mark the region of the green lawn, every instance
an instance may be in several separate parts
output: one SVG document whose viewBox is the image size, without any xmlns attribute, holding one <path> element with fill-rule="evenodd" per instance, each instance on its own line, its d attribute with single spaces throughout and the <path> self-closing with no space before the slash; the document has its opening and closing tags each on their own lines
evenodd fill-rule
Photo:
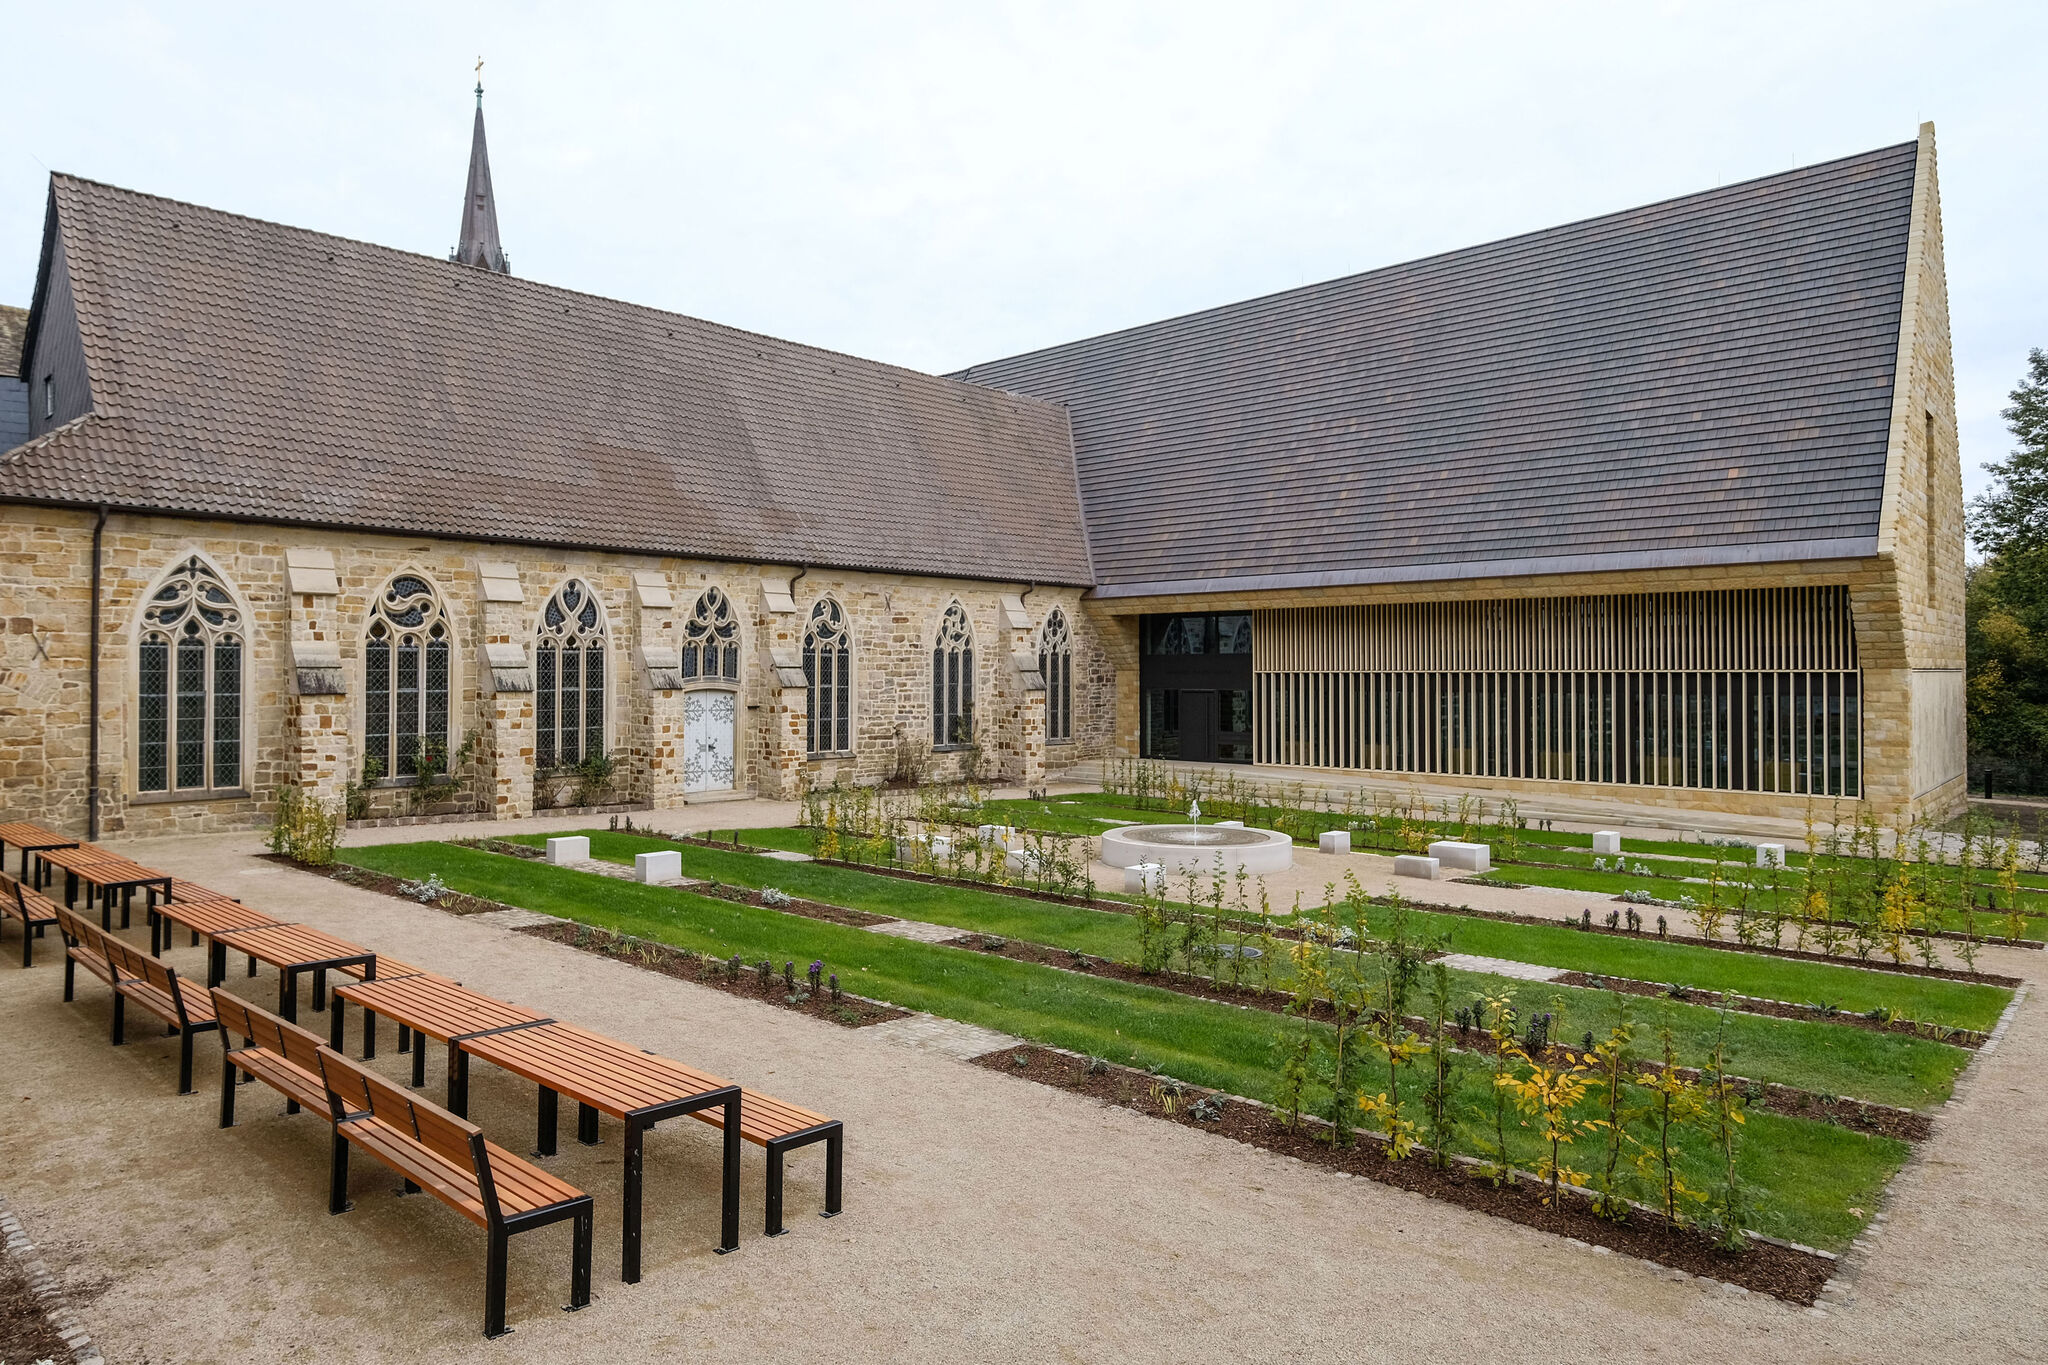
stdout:
<svg viewBox="0 0 2048 1365">
<path fill-rule="evenodd" d="M 756 889 L 767 886 L 830 904 L 1079 950 L 1132 963 L 1139 958 L 1138 927 L 1132 916 L 819 864 L 781 862 L 753 854 L 674 843 L 667 839 L 590 830 L 593 856 L 625 864 L 651 848 L 677 848 L 685 874 Z M 1742 1075 L 1911 1108 L 1945 1101 L 1970 1054 L 1953 1046 L 1819 1021 L 1780 1020 L 1737 1014 L 1728 1023 L 1732 1054 Z M 1455 987 L 1462 1002 L 1484 995 L 1511 997 L 1525 1016 L 1548 1009 L 1562 1016 L 1560 1036 L 1576 1038 L 1588 1029 L 1604 1033 L 1611 1007 L 1609 993 L 1455 971 Z M 1671 1028 L 1688 1064 L 1703 1064 L 1718 1023 L 1715 1010 L 1660 998 L 1633 998 L 1629 1008 L 1645 1045 L 1660 1028 Z M 1893 982 L 1912 988 L 1952 984 L 1701 949 L 1696 954 L 1733 960 L 1723 974 L 1736 975 L 1750 962 L 1795 974 L 1806 965 L 1847 997 L 1847 976 L 1866 978 L 1862 997 L 1889 1004 L 1878 995 Z M 1510 958 L 1508 935 L 1533 928 L 1480 921 L 1461 916 L 1428 915 L 1420 923 L 1450 932 L 1454 949 Z M 1612 950 L 1674 948 L 1534 927 L 1554 956 L 1575 941 Z M 1626 974 L 1607 959 L 1589 957 L 1590 970 Z M 1484 943 L 1459 937 L 1484 929 L 1501 935 Z M 540 843 L 546 836 L 521 836 L 519 842 Z M 1277 984 L 1287 984 L 1283 965 Z"/>
<path fill-rule="evenodd" d="M 1301 1024 L 1263 1011 L 1241 1009 L 1134 984 L 1105 980 L 883 935 L 666 888 L 648 887 L 441 843 L 345 848 L 344 860 L 410 879 L 436 873 L 454 889 L 719 956 L 803 963 L 819 958 L 854 992 L 1066 1048 L 1163 1071 L 1188 1081 L 1269 1102 L 1275 1098 L 1276 1046 Z M 1828 1249 L 1845 1245 L 1865 1221 L 1849 1209 L 1873 1209 L 1884 1184 L 1905 1158 L 1905 1145 L 1829 1126 L 1759 1113 L 1748 1124 L 1740 1171 L 1753 1186 L 1760 1229 Z M 1470 1067 L 1459 1079 L 1460 1105 L 1476 1114 L 1488 1095 L 1485 1077 Z M 1693 1142 L 1691 1179 L 1711 1183 L 1703 1142 Z M 1385 1088 L 1384 1063 L 1364 1067 L 1358 1083 L 1368 1091 Z M 1513 1135 L 1517 1158 L 1534 1163 L 1534 1135 L 1517 1127 Z M 1592 1153 L 1582 1149 L 1578 1165 L 1591 1165 Z"/>
<path fill-rule="evenodd" d="M 1990 1030 L 2012 996 L 2009 989 L 1686 945 L 1519 924 L 1470 916 L 1415 912 L 1423 933 L 1444 936 L 1449 950 L 1575 970 L 1804 1003 L 1825 1001 L 1853 1014 L 1884 1006 L 1909 1019 L 1978 1030 Z M 753 855 L 592 831 L 594 855 L 627 864 L 648 847 L 676 847 L 682 852 L 686 874 L 757 889 L 769 885 L 827 903 L 1070 947 L 1130 961 L 1137 960 L 1137 935 L 1127 916 L 1051 905 L 996 893 L 921 883 L 843 868 L 776 861 Z M 747 844 L 799 848 L 809 840 L 806 830 L 743 830 Z M 1386 911 L 1375 910 L 1375 926 L 1385 926 Z M 539 845 L 546 836 L 525 836 L 521 841 Z"/>
</svg>

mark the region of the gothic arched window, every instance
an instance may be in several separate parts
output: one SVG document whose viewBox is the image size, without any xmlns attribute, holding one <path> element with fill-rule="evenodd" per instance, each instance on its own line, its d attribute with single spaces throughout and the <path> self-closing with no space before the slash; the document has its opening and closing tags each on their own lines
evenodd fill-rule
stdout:
<svg viewBox="0 0 2048 1365">
<path fill-rule="evenodd" d="M 571 766 L 604 753 L 606 666 L 606 630 L 602 610 L 585 582 L 570 578 L 550 598 L 543 609 L 535 652 L 536 767 L 542 769 Z"/>
<path fill-rule="evenodd" d="M 440 595 L 426 579 L 412 573 L 395 576 L 373 602 L 364 647 L 365 766 L 373 764 L 386 777 L 412 777 L 423 771 L 443 772 L 448 762 L 451 670 L 451 630 Z"/>
<path fill-rule="evenodd" d="M 703 678 L 737 681 L 739 677 L 739 645 L 737 621 L 724 594 L 716 588 L 709 588 L 700 596 L 683 632 L 682 675 L 685 679 Z"/>
<path fill-rule="evenodd" d="M 829 598 L 820 600 L 813 609 L 803 643 L 803 665 L 807 687 L 807 747 L 810 753 L 843 752 L 851 750 L 851 661 L 850 634 L 839 605 Z"/>
<path fill-rule="evenodd" d="M 1039 667 L 1045 683 L 1045 736 L 1048 741 L 1063 741 L 1072 739 L 1072 644 L 1070 628 L 1063 612 L 1056 607 L 1049 616 L 1041 632 L 1039 655 Z"/>
<path fill-rule="evenodd" d="M 138 791 L 229 790 L 242 784 L 243 667 L 246 650 L 244 613 L 216 572 L 197 556 L 191 556 L 166 576 L 144 606 L 138 639 Z"/>
<path fill-rule="evenodd" d="M 957 746 L 972 743 L 974 731 L 974 655 L 972 634 L 964 608 L 957 601 L 947 607 L 937 632 L 932 655 L 932 690 L 933 742 L 935 746 Z"/>
</svg>

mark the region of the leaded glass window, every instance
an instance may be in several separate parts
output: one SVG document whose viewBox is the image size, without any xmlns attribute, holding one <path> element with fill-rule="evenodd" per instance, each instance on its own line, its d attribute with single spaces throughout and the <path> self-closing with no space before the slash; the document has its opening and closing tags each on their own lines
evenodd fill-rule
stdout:
<svg viewBox="0 0 2048 1365">
<path fill-rule="evenodd" d="M 150 597 L 143 612 L 138 639 L 138 791 L 145 792 L 224 790 L 241 786 L 244 622 L 240 607 L 214 570 L 194 555 L 171 572 Z"/>
<path fill-rule="evenodd" d="M 709 588 L 700 596 L 684 629 L 682 657 L 682 674 L 685 679 L 701 678 L 736 682 L 739 677 L 739 642 L 737 621 L 725 595 L 716 588 Z"/>
<path fill-rule="evenodd" d="M 380 776 L 399 778 L 446 770 L 450 743 L 451 627 L 440 593 L 424 578 L 410 573 L 393 577 L 373 603 L 365 644 L 365 768 Z"/>
<path fill-rule="evenodd" d="M 1063 611 L 1056 608 L 1050 614 L 1041 632 L 1039 656 L 1039 667 L 1045 683 L 1045 736 L 1048 741 L 1064 741 L 1072 739 L 1072 644 L 1070 628 Z"/>
<path fill-rule="evenodd" d="M 840 606 L 829 598 L 820 600 L 812 610 L 803 645 L 803 665 L 807 687 L 807 749 L 812 753 L 849 752 L 852 748 L 850 723 L 851 705 L 851 660 L 850 635 Z"/>
<path fill-rule="evenodd" d="M 964 608 L 957 602 L 950 604 L 942 617 L 932 653 L 933 741 L 935 747 L 970 745 L 974 732 L 974 655 L 972 634 Z"/>
<path fill-rule="evenodd" d="M 605 753 L 606 629 L 602 610 L 586 582 L 574 578 L 564 583 L 544 605 L 535 650 L 536 767 L 543 769 L 572 766 Z"/>
</svg>

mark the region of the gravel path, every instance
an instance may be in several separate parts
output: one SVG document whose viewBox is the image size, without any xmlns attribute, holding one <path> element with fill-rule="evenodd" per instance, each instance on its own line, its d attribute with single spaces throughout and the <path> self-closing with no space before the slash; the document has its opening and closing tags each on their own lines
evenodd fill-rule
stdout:
<svg viewBox="0 0 2048 1365">
<path fill-rule="evenodd" d="M 351 1215 L 325 1214 L 326 1131 L 247 1089 L 237 1130 L 215 1128 L 213 1043 L 201 1042 L 200 1095 L 173 1096 L 176 1048 L 134 1029 L 128 1047 L 109 1049 L 105 992 L 89 981 L 66 1007 L 52 954 L 27 973 L 0 951 L 0 1035 L 8 1039 L 1 1188 L 111 1361 L 612 1361 L 697 1353 L 773 1361 L 1449 1361 L 1534 1357 L 1725 1362 L 2040 1360 L 2048 1242 L 2048 1031 L 2037 991 L 1940 1117 L 1937 1137 L 1894 1184 L 1886 1221 L 1828 1315 L 1814 1315 L 1452 1208 L 960 1064 L 944 1046 L 900 1047 L 880 1029 L 846 1030 L 521 935 L 256 861 L 252 836 L 132 845 L 142 860 L 521 1002 L 696 1063 L 848 1121 L 846 1216 L 818 1221 L 822 1162 L 814 1151 L 790 1159 L 790 1236 L 759 1237 L 762 1157 L 746 1150 L 741 1251 L 715 1257 L 715 1133 L 684 1122 L 649 1138 L 646 1280 L 618 1284 L 618 1130 L 593 1150 L 568 1142 L 550 1167 L 597 1196 L 594 1306 L 566 1316 L 567 1227 L 513 1241 L 509 1340 L 480 1340 L 481 1234 L 430 1200 L 389 1198 L 392 1179 L 359 1163 Z M 495 1137 L 523 1151 L 533 1115 L 531 1089 L 487 1068 L 476 1073 L 474 1113 Z M 2035 974 L 2042 954 L 1993 950 L 1989 969 Z M 441 828 L 373 831 L 379 841 L 450 835 Z M 236 986 L 274 1000 L 269 975 Z M 378 1065 L 401 1074 L 387 1035 Z M 200 955 L 180 947 L 172 965 L 197 968 Z M 731 824 L 737 811 L 722 806 L 701 823 Z"/>
</svg>

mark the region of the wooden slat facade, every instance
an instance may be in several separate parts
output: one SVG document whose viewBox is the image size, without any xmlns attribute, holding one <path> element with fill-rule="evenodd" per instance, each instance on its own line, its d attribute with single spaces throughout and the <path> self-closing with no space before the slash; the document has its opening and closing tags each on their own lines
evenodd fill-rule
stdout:
<svg viewBox="0 0 2048 1365">
<path fill-rule="evenodd" d="M 1847 588 L 1832 587 L 1275 610 L 1256 614 L 1253 649 L 1256 762 L 1287 766 L 1856 797 L 1861 792 L 1861 682 Z"/>
</svg>

